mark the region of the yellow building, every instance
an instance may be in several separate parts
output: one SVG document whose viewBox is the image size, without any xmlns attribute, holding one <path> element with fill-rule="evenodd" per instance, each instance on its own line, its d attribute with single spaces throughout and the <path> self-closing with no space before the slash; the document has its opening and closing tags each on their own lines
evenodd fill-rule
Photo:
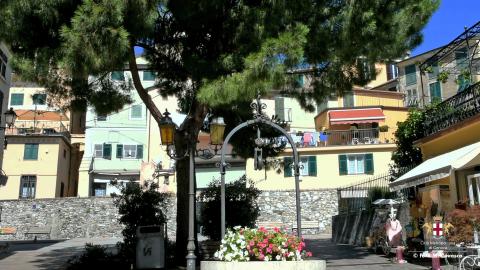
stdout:
<svg viewBox="0 0 480 270">
<path fill-rule="evenodd" d="M 377 91 L 361 89 L 354 89 L 351 95 L 343 97 L 333 98 L 323 104 L 320 111 L 315 117 L 310 119 L 314 127 L 314 131 L 293 132 L 290 128 L 290 134 L 299 150 L 300 159 L 303 167 L 301 171 L 302 181 L 300 185 L 301 189 L 334 188 L 350 184 L 370 175 L 382 174 L 388 171 L 392 152 L 395 150 L 394 137 L 397 122 L 405 120 L 407 116 L 407 110 L 403 105 L 403 95 L 399 93 L 390 91 Z M 246 168 L 248 177 L 254 180 L 258 188 L 266 190 L 294 189 L 295 185 L 291 165 L 291 149 L 288 145 L 285 151 L 271 163 L 278 165 L 273 169 L 265 171 L 254 171 L 253 159 L 247 160 Z"/>
<path fill-rule="evenodd" d="M 8 143 L 4 151 L 5 155 L 3 169 L 8 177 L 5 184 L 0 185 L 0 200 L 34 198 L 52 198 L 74 195 L 68 192 L 72 190 L 74 185 L 71 180 L 70 163 L 71 148 L 69 140 L 68 132 L 58 132 L 18 134 L 16 128 L 7 130 L 6 138 Z"/>
</svg>

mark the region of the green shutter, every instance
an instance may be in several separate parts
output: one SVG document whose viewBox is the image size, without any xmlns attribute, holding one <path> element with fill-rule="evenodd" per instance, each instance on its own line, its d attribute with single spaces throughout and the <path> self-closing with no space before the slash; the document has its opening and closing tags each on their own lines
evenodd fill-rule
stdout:
<svg viewBox="0 0 480 270">
<path fill-rule="evenodd" d="M 25 144 L 24 151 L 24 159 L 27 160 L 37 160 L 38 158 L 38 149 L 39 145 L 37 144 Z"/>
<path fill-rule="evenodd" d="M 136 158 L 139 159 L 143 159 L 143 145 L 137 145 L 137 154 Z"/>
<path fill-rule="evenodd" d="M 142 113 L 143 109 L 142 105 L 133 105 L 131 108 L 131 118 L 136 119 L 138 119 L 142 118 Z"/>
<path fill-rule="evenodd" d="M 317 176 L 317 171 L 316 156 L 309 156 L 308 159 L 308 175 L 311 176 Z"/>
<path fill-rule="evenodd" d="M 115 81 L 123 81 L 125 80 L 124 73 L 123 71 L 115 71 L 111 73 L 111 79 Z"/>
<path fill-rule="evenodd" d="M 406 85 L 411 85 L 416 84 L 416 68 L 414 64 L 410 65 L 405 67 Z"/>
<path fill-rule="evenodd" d="M 116 149 L 116 157 L 119 158 L 123 158 L 123 144 L 117 144 Z"/>
<path fill-rule="evenodd" d="M 365 154 L 365 173 L 368 174 L 373 174 L 374 172 L 373 154 L 371 153 L 367 153 L 369 154 Z"/>
<path fill-rule="evenodd" d="M 111 159 L 111 157 L 112 145 L 110 144 L 103 144 L 103 158 L 107 159 Z"/>
<path fill-rule="evenodd" d="M 24 94 L 14 93 L 11 94 L 11 98 L 10 105 L 13 106 L 19 106 L 23 105 Z"/>
<path fill-rule="evenodd" d="M 347 156 L 345 155 L 340 155 L 338 156 L 339 162 L 339 174 L 342 175 L 346 175 L 348 174 L 347 161 Z"/>
<path fill-rule="evenodd" d="M 291 164 L 293 163 L 293 161 L 292 157 L 284 157 L 284 177 L 293 177 L 292 170 Z"/>
<path fill-rule="evenodd" d="M 152 71 L 143 71 L 143 80 L 146 81 L 155 81 L 156 74 Z"/>
<path fill-rule="evenodd" d="M 429 85 L 430 95 L 431 102 L 432 102 L 436 101 L 441 102 L 441 90 L 440 83 L 438 82 L 434 82 L 436 83 L 432 83 Z"/>
</svg>

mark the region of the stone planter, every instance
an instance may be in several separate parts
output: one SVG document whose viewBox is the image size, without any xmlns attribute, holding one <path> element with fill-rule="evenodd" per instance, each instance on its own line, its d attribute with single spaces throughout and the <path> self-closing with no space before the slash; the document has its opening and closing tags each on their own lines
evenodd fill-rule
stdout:
<svg viewBox="0 0 480 270">
<path fill-rule="evenodd" d="M 261 261 L 243 262 L 235 262 L 213 261 L 201 261 L 201 266 L 200 270 L 266 270 L 264 269 L 273 270 L 326 270 L 326 260 L 307 260 L 305 261 L 275 261 L 265 262 Z"/>
</svg>

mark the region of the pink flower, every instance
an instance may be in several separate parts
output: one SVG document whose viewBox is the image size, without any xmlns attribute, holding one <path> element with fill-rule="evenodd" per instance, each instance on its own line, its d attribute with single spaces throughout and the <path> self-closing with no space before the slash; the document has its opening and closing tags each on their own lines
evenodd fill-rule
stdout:
<svg viewBox="0 0 480 270">
<path fill-rule="evenodd" d="M 255 243 L 252 239 L 249 243 L 250 246 L 254 246 L 255 244 Z"/>
<path fill-rule="evenodd" d="M 268 248 L 267 249 L 267 253 L 271 253 L 270 254 L 272 253 L 272 249 L 270 247 Z"/>
<path fill-rule="evenodd" d="M 307 252 L 306 255 L 308 257 L 312 257 L 312 252 Z"/>
</svg>

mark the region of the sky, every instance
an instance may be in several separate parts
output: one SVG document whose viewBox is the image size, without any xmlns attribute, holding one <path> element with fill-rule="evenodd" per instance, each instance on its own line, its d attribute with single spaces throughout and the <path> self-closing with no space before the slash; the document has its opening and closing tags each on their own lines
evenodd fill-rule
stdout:
<svg viewBox="0 0 480 270">
<path fill-rule="evenodd" d="M 441 0 L 440 6 L 433 15 L 423 31 L 423 43 L 416 48 L 412 50 L 412 56 L 414 56 L 449 43 L 464 31 L 465 26 L 470 27 L 480 20 L 480 0 Z"/>
</svg>

